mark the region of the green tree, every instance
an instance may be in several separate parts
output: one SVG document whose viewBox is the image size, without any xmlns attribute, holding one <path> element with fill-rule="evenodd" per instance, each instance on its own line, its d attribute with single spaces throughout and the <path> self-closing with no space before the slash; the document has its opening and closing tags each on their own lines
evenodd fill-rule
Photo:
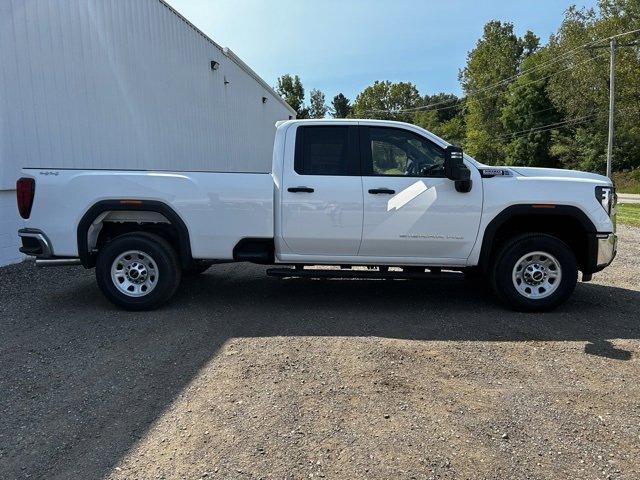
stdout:
<svg viewBox="0 0 640 480">
<path fill-rule="evenodd" d="M 352 106 L 351 116 L 357 118 L 370 118 L 387 119 L 409 122 L 413 121 L 414 109 L 421 105 L 421 97 L 415 85 L 409 82 L 403 82 L 393 83 L 389 81 L 375 81 L 373 85 L 365 88 L 356 98 Z"/>
<path fill-rule="evenodd" d="M 534 53 L 539 49 L 540 43 L 540 38 L 531 31 L 529 29 L 525 34 L 520 41 L 523 49 L 523 54 L 525 58 Z"/>
<path fill-rule="evenodd" d="M 440 92 L 434 95 L 425 95 L 423 99 L 424 108 L 416 112 L 413 119 L 413 123 L 439 136 L 450 143 L 463 146 L 465 138 L 465 124 L 463 106 L 465 102 L 454 94 Z"/>
<path fill-rule="evenodd" d="M 433 110 L 436 112 L 436 118 L 438 122 L 446 122 L 462 114 L 462 109 L 464 104 L 463 100 L 454 94 L 441 92 L 434 95 L 424 95 L 423 102 L 425 107 L 431 105 Z"/>
<path fill-rule="evenodd" d="M 327 115 L 328 108 L 326 105 L 325 97 L 324 93 L 316 89 L 312 89 L 310 93 L 310 99 L 309 118 L 317 118 L 315 119 L 323 118 Z"/>
<path fill-rule="evenodd" d="M 308 118 L 309 114 L 309 110 L 304 105 L 305 92 L 301 81 L 298 75 L 293 76 L 289 74 L 285 74 L 277 79 L 277 85 L 275 89 L 278 94 L 297 112 L 297 118 Z"/>
<path fill-rule="evenodd" d="M 340 92 L 333 98 L 331 113 L 334 118 L 345 118 L 349 116 L 351 109 L 350 100 Z"/>
<path fill-rule="evenodd" d="M 606 162 L 609 84 L 609 70 L 608 37 L 640 28 L 640 2 L 636 0 L 600 0 L 598 10 L 569 8 L 557 33 L 553 35 L 545 48 L 551 58 L 556 59 L 547 90 L 551 99 L 558 109 L 564 113 L 564 120 L 575 120 L 560 128 L 553 138 L 552 153 L 558 157 L 563 165 L 604 173 Z M 636 46 L 618 48 L 616 52 L 616 112 L 613 169 L 618 170 L 640 166 L 640 101 L 640 49 Z M 624 44 L 638 39 L 638 34 L 619 37 L 619 43 Z M 587 49 L 581 45 L 592 43 Z"/>
<path fill-rule="evenodd" d="M 483 36 L 468 55 L 467 64 L 459 75 L 466 98 L 466 129 L 467 133 L 466 146 L 468 152 L 482 162 L 491 164 L 502 163 L 505 155 L 505 144 L 501 140 L 506 132 L 500 117 L 507 100 L 508 79 L 517 73 L 523 50 L 523 42 L 515 35 L 512 24 L 492 21 L 485 24 Z"/>
<path fill-rule="evenodd" d="M 552 130 L 548 130 L 546 126 L 559 122 L 559 115 L 547 93 L 546 89 L 548 82 L 544 71 L 538 68 L 548 58 L 544 55 L 531 53 L 522 63 L 523 74 L 510 84 L 507 94 L 506 104 L 502 110 L 501 119 L 505 129 L 508 133 L 503 138 L 505 145 L 506 163 L 512 165 L 547 167 L 556 166 L 556 160 L 551 154 Z"/>
<path fill-rule="evenodd" d="M 464 146 L 466 137 L 466 123 L 462 114 L 440 124 L 433 132 L 434 133 L 453 145 Z"/>
<path fill-rule="evenodd" d="M 413 118 L 412 123 L 425 129 L 433 132 L 434 134 L 440 123 L 436 110 L 420 110 L 415 113 Z"/>
<path fill-rule="evenodd" d="M 442 111 L 430 110 L 422 110 L 415 114 L 413 123 L 433 133 L 448 142 L 460 146 L 464 145 L 466 132 L 464 118 L 462 112 L 455 116 L 448 116 L 444 119 L 440 119 L 438 114 Z"/>
</svg>

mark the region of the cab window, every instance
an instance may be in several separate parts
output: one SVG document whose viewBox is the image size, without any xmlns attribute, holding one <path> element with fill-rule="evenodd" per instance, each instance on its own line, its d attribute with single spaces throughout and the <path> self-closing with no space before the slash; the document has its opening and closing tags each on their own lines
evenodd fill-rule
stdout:
<svg viewBox="0 0 640 480">
<path fill-rule="evenodd" d="M 325 175 L 334 176 L 359 175 L 358 147 L 356 126 L 302 126 L 297 128 L 296 139 L 296 149 L 294 163 L 294 170 L 301 175 Z"/>
<path fill-rule="evenodd" d="M 364 175 L 373 176 L 440 177 L 444 177 L 444 150 L 430 141 L 410 131 L 398 128 L 376 127 L 369 127 L 364 129 L 365 141 L 365 154 Z"/>
</svg>

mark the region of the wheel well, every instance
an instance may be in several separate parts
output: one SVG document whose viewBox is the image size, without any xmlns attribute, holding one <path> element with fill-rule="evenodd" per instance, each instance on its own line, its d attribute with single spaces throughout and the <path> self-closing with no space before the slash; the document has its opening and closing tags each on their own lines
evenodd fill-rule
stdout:
<svg viewBox="0 0 640 480">
<path fill-rule="evenodd" d="M 114 238 L 125 233 L 140 232 L 153 233 L 160 236 L 170 243 L 176 251 L 184 268 L 192 262 L 189 234 L 186 226 L 180 217 L 166 204 L 154 201 L 138 201 L 134 203 L 130 201 L 107 200 L 97 203 L 86 212 L 78 226 L 78 252 L 83 265 L 88 268 L 94 267 L 96 254 L 99 249 Z"/>
<path fill-rule="evenodd" d="M 180 248 L 178 230 L 165 217 L 159 214 L 157 218 L 148 218 L 150 213 L 156 212 L 140 212 L 132 211 L 127 213 L 127 219 L 118 219 L 120 212 L 104 212 L 108 214 L 102 221 L 94 242 L 89 239 L 89 246 L 90 250 L 98 250 L 113 239 L 123 234 L 137 232 L 144 232 L 156 234 L 164 239 L 178 252 Z"/>
<path fill-rule="evenodd" d="M 498 226 L 492 236 L 489 248 L 485 248 L 484 243 L 481 263 L 484 271 L 488 270 L 490 260 L 506 241 L 515 236 L 525 233 L 542 233 L 554 236 L 565 242 L 574 253 L 580 270 L 584 270 L 587 266 L 588 258 L 588 233 L 582 221 L 571 215 L 531 215 L 523 214 L 512 216 Z"/>
</svg>

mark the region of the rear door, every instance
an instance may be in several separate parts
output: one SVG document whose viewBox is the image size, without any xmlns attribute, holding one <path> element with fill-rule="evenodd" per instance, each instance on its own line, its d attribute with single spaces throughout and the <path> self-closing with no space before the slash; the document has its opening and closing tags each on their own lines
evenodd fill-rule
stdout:
<svg viewBox="0 0 640 480">
<path fill-rule="evenodd" d="M 357 256 L 362 234 L 363 206 L 363 197 L 360 167 L 358 127 L 354 125 L 333 125 L 329 124 L 307 125 L 297 125 L 295 132 L 288 132 L 287 144 L 295 134 L 295 153 L 293 162 L 286 156 L 283 168 L 283 184 L 281 188 L 281 233 L 283 241 L 290 253 L 305 256 Z"/>
<path fill-rule="evenodd" d="M 454 182 L 444 177 L 444 149 L 425 137 L 408 129 L 382 126 L 362 126 L 361 130 L 362 172 L 364 203 L 364 219 L 362 243 L 359 252 L 360 256 L 389 257 L 417 257 L 429 263 L 439 259 L 460 260 L 468 257 L 475 242 L 481 217 L 482 199 L 482 186 L 477 169 L 471 167 L 473 186 L 469 193 L 456 192 Z"/>
</svg>

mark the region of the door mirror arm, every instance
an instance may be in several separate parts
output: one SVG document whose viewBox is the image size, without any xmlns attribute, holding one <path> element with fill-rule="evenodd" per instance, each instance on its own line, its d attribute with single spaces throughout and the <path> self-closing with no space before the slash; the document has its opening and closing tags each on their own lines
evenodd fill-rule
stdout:
<svg viewBox="0 0 640 480">
<path fill-rule="evenodd" d="M 449 179 L 454 181 L 455 185 L 456 191 L 463 193 L 469 192 L 472 187 L 471 173 L 468 167 L 464 164 L 463 157 L 463 152 L 462 148 L 450 145 L 445 150 L 445 157 L 444 166 L 445 176 Z"/>
</svg>

